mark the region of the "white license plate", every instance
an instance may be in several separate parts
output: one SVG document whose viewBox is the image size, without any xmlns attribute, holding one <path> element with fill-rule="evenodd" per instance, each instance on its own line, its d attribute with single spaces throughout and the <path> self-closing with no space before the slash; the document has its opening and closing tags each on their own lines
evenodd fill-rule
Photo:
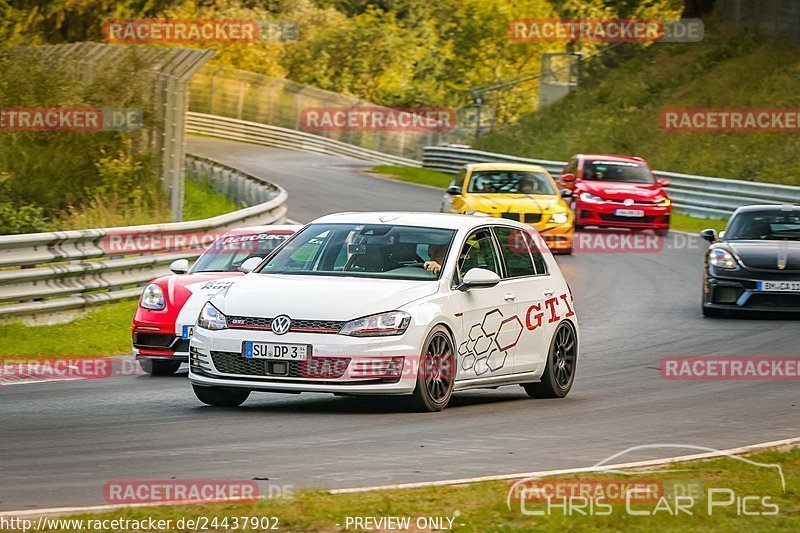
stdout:
<svg viewBox="0 0 800 533">
<path fill-rule="evenodd" d="M 264 343 L 245 341 L 243 351 L 244 357 L 251 358 L 301 361 L 307 359 L 310 350 L 310 346 L 305 344 L 290 344 Z"/>
<path fill-rule="evenodd" d="M 759 281 L 757 284 L 757 291 L 770 292 L 800 292 L 800 281 Z"/>
<path fill-rule="evenodd" d="M 193 335 L 193 326 L 188 326 L 186 325 L 182 327 L 182 339 L 190 339 Z"/>
<path fill-rule="evenodd" d="M 645 215 L 644 210 L 626 209 L 615 209 L 615 215 L 619 216 L 628 217 L 644 217 Z"/>
</svg>

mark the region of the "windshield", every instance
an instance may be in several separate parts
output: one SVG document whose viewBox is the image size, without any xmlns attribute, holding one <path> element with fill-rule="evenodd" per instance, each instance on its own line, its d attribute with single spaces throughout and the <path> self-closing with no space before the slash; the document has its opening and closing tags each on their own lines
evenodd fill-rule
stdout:
<svg viewBox="0 0 800 533">
<path fill-rule="evenodd" d="M 200 256 L 191 271 L 192 273 L 205 272 L 235 272 L 243 262 L 252 257 L 264 258 L 273 250 L 291 236 L 291 232 L 281 233 L 264 233 L 224 237 L 217 240 Z"/>
<path fill-rule="evenodd" d="M 383 224 L 313 224 L 304 229 L 260 269 L 261 274 L 303 274 L 349 276 L 394 279 L 412 279 L 433 280 L 438 279 L 456 230 Z M 440 268 L 433 268 L 433 261 Z"/>
<path fill-rule="evenodd" d="M 594 161 L 587 161 L 584 166 L 583 175 L 583 180 L 652 184 L 656 182 L 652 173 L 644 163 L 640 163 L 624 161 L 613 161 L 598 160 Z"/>
<path fill-rule="evenodd" d="M 738 214 L 731 220 L 725 233 L 725 240 L 800 240 L 800 211 L 784 212 L 776 209 L 768 211 L 748 211 Z"/>
<path fill-rule="evenodd" d="M 470 178 L 468 192 L 484 194 L 522 194 L 555 195 L 556 193 L 551 179 L 546 173 L 521 171 L 491 170 L 489 171 L 474 171 Z"/>
</svg>

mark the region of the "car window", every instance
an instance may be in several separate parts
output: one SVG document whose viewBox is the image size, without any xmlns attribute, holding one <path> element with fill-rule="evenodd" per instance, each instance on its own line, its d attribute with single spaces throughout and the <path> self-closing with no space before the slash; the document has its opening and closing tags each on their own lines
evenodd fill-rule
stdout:
<svg viewBox="0 0 800 533">
<path fill-rule="evenodd" d="M 577 158 L 572 158 L 568 163 L 562 170 L 562 174 L 568 174 L 566 173 L 576 174 L 577 170 L 578 163 Z"/>
<path fill-rule="evenodd" d="M 529 194 L 552 195 L 556 194 L 551 178 L 547 173 L 541 172 L 496 170 L 484 170 L 482 171 L 474 171 L 471 175 L 468 186 L 468 193 L 487 194 Z"/>
<path fill-rule="evenodd" d="M 507 227 L 496 227 L 495 231 L 506 268 L 506 277 L 511 278 L 536 275 L 536 271 L 532 259 L 528 242 L 529 240 L 529 234 L 521 230 Z"/>
<path fill-rule="evenodd" d="M 649 184 L 655 183 L 655 179 L 652 173 L 647 166 L 643 163 L 624 161 L 602 160 L 585 161 L 582 180 L 634 183 Z"/>
<path fill-rule="evenodd" d="M 492 237 L 491 232 L 487 229 L 482 229 L 474 232 L 467 238 L 459 256 L 459 270 L 462 276 L 468 272 L 471 268 L 481 268 L 492 271 L 501 276 L 497 254 Z"/>
<path fill-rule="evenodd" d="M 376 278 L 434 280 L 438 278 L 442 270 L 425 264 L 429 261 L 436 262 L 441 267 L 445 262 L 455 230 L 429 227 L 404 226 L 388 224 L 313 224 L 304 229 L 282 249 L 275 254 L 258 272 L 263 274 L 330 275 Z"/>
<path fill-rule="evenodd" d="M 526 233 L 525 235 L 527 243 L 528 244 L 535 269 L 537 275 L 543 275 L 548 274 L 547 265 L 543 254 L 541 250 L 540 242 L 538 244 L 530 233 Z"/>
<path fill-rule="evenodd" d="M 462 168 L 459 172 L 453 179 L 450 184 L 450 187 L 456 186 L 463 189 L 464 183 L 466 176 L 466 168 Z"/>
<path fill-rule="evenodd" d="M 264 233 L 223 237 L 214 242 L 198 259 L 192 269 L 192 273 L 205 272 L 235 272 L 243 262 L 252 257 L 264 258 L 292 235 L 288 232 L 280 233 L 272 233 L 266 232 Z"/>
<path fill-rule="evenodd" d="M 791 240 L 796 241 L 800 240 L 800 212 L 775 210 L 745 211 L 737 214 L 729 223 L 725 233 L 725 239 L 732 240 Z"/>
</svg>

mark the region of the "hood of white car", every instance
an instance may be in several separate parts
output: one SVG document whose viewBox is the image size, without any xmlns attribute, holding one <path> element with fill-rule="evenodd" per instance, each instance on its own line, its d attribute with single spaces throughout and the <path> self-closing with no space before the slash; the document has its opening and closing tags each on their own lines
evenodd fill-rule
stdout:
<svg viewBox="0 0 800 533">
<path fill-rule="evenodd" d="M 224 315 L 272 318 L 284 314 L 296 319 L 325 320 L 349 320 L 376 313 L 395 310 L 413 301 L 437 293 L 439 281 L 392 280 L 358 277 L 264 274 L 251 274 L 238 279 L 225 291 L 212 298 L 212 302 Z"/>
</svg>

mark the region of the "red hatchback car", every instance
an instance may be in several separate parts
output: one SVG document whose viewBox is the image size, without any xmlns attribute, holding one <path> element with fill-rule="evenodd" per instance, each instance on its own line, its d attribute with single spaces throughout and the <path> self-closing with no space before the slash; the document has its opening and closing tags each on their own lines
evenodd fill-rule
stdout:
<svg viewBox="0 0 800 533">
<path fill-rule="evenodd" d="M 657 178 L 643 158 L 627 156 L 578 154 L 573 156 L 558 176 L 559 185 L 564 189 L 572 190 L 576 229 L 591 226 L 610 228 L 649 229 L 660 235 L 666 234 L 670 226 L 671 202 L 664 189 L 671 184 L 668 180 Z"/>
<path fill-rule="evenodd" d="M 142 369 L 150 375 L 169 375 L 178 370 L 182 362 L 189 362 L 189 340 L 201 309 L 209 298 L 232 283 L 236 277 L 245 274 L 240 269 L 245 261 L 254 257 L 263 258 L 294 234 L 302 226 L 271 225 L 235 229 L 226 232 L 203 252 L 190 269 L 187 259 L 176 260 L 170 267 L 173 274 L 160 277 L 151 281 L 144 289 L 132 322 L 132 334 L 133 352 Z"/>
</svg>

